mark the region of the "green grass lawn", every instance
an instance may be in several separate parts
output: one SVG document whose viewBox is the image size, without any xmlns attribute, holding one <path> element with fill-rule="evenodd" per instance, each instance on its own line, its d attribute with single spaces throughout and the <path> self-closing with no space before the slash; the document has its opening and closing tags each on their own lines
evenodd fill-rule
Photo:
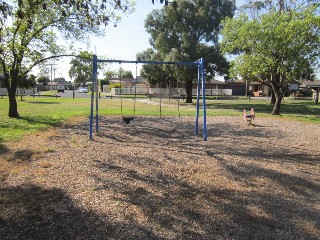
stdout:
<svg viewBox="0 0 320 240">
<path fill-rule="evenodd" d="M 90 112 L 90 98 L 84 98 L 71 99 L 67 98 L 53 98 L 39 99 L 25 96 L 23 101 L 17 98 L 20 119 L 13 119 L 8 117 L 8 107 L 9 103 L 7 98 L 0 98 L 0 142 L 9 141 L 20 139 L 23 135 L 35 132 L 46 128 L 50 126 L 55 126 L 70 118 L 77 116 L 89 116 Z M 207 100 L 207 116 L 242 116 L 243 109 L 250 110 L 252 106 L 259 117 L 270 117 L 272 107 L 267 100 L 250 100 L 242 99 L 240 100 Z M 99 115 L 125 115 L 130 116 L 134 114 L 134 107 L 136 116 L 159 116 L 159 106 L 142 103 L 138 101 L 134 102 L 132 98 L 124 98 L 121 100 L 118 98 L 108 99 L 102 97 L 99 101 Z M 299 101 L 295 100 L 285 100 L 281 107 L 282 116 L 272 116 L 276 118 L 288 118 L 301 121 L 320 123 L 320 106 L 315 106 L 312 101 L 308 100 Z M 187 104 L 183 101 L 179 101 L 179 112 L 178 109 L 178 101 L 173 99 L 170 100 L 162 99 L 163 104 L 161 110 L 162 116 L 180 116 L 195 116 L 195 109 L 196 101 L 192 104 Z M 121 111 L 121 101 L 122 103 L 122 114 Z"/>
</svg>

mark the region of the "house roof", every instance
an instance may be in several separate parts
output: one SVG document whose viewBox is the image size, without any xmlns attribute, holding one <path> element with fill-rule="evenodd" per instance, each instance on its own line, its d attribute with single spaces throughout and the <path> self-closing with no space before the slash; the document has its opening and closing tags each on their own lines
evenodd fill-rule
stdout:
<svg viewBox="0 0 320 240">
<path fill-rule="evenodd" d="M 120 82 L 125 85 L 130 85 L 135 84 L 133 85 L 140 84 L 146 84 L 146 83 L 145 79 L 144 79 L 140 77 L 135 78 L 137 79 L 127 78 L 110 78 L 109 81 L 111 83 L 120 83 Z"/>
<path fill-rule="evenodd" d="M 301 87 L 311 88 L 314 87 L 320 88 L 320 80 L 315 80 L 313 81 L 309 81 L 299 82 L 302 84 Z"/>
<path fill-rule="evenodd" d="M 219 85 L 226 85 L 226 83 L 225 82 L 214 79 L 210 79 L 208 83 Z"/>
</svg>

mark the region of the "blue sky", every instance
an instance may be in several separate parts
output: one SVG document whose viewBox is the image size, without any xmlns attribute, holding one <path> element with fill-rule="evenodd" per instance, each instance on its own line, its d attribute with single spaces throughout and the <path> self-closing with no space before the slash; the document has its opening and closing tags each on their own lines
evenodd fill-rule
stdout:
<svg viewBox="0 0 320 240">
<path fill-rule="evenodd" d="M 158 0 L 155 0 L 155 5 L 152 4 L 151 0 L 136 0 L 136 11 L 128 16 L 123 16 L 123 19 L 118 23 L 117 27 L 111 26 L 107 27 L 105 37 L 101 38 L 92 37 L 91 39 L 90 46 L 82 46 L 82 48 L 95 53 L 99 56 L 107 56 L 108 58 L 124 60 L 136 60 L 136 54 L 145 50 L 149 47 L 149 34 L 145 31 L 144 22 L 147 15 L 154 9 L 163 7 Z M 69 81 L 70 79 L 68 75 L 69 65 L 70 59 L 65 59 L 57 65 L 56 73 L 56 77 L 63 77 Z M 135 64 L 122 64 L 122 67 L 127 70 L 131 70 L 134 76 L 136 75 L 136 68 Z M 238 6 L 242 4 L 245 0 L 236 0 Z M 117 69 L 119 64 L 113 64 L 113 69 Z M 138 76 L 140 67 L 142 66 L 138 65 Z"/>
</svg>

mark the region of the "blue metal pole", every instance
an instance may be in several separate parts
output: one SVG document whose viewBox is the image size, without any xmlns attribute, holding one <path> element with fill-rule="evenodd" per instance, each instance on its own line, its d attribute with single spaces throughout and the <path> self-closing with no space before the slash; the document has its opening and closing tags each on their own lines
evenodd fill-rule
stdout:
<svg viewBox="0 0 320 240">
<path fill-rule="evenodd" d="M 94 103 L 94 91 L 92 91 L 91 94 L 91 101 L 90 118 L 90 140 L 94 139 L 93 138 L 92 136 L 93 134 L 93 119 Z M 93 55 L 93 64 L 92 77 L 93 81 L 94 81 L 96 74 L 97 57 L 96 55 Z"/>
<path fill-rule="evenodd" d="M 99 130 L 99 122 L 98 115 L 99 117 L 98 110 L 100 109 L 98 109 L 99 91 L 98 82 L 97 73 L 98 75 L 97 70 L 98 70 L 97 67 L 97 59 L 96 59 L 94 67 L 95 68 L 95 72 L 94 79 L 92 84 L 93 88 L 92 91 L 95 90 L 96 96 L 96 132 L 100 131 Z"/>
<path fill-rule="evenodd" d="M 205 80 L 206 82 L 205 75 L 205 62 L 204 58 L 201 58 L 201 64 L 202 82 L 202 89 L 203 107 L 203 127 L 204 141 L 207 141 L 207 132 L 206 115 L 206 93 Z"/>
<path fill-rule="evenodd" d="M 198 121 L 199 117 L 199 106 L 200 90 L 200 85 L 201 69 L 201 61 L 200 59 L 200 64 L 198 66 L 198 75 L 197 90 L 197 94 L 196 111 L 196 116 L 195 131 L 195 135 L 198 135 L 198 125 L 199 119 Z"/>
</svg>

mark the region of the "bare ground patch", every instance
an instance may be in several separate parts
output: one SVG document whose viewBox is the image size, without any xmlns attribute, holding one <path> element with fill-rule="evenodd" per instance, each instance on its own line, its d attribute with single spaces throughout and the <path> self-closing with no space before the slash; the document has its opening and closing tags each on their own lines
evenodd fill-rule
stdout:
<svg viewBox="0 0 320 240">
<path fill-rule="evenodd" d="M 0 184 L 0 207 L 5 210 L 0 212 L 0 235 L 2 239 L 320 239 L 320 146 L 319 142 L 320 130 L 319 125 L 315 125 L 272 119 L 257 119 L 254 126 L 246 126 L 240 117 L 216 117 L 208 119 L 208 141 L 204 142 L 201 137 L 194 137 L 194 118 L 182 118 L 178 121 L 164 121 L 157 118 L 145 117 L 137 117 L 132 124 L 126 125 L 118 118 L 101 118 L 100 132 L 94 135 L 94 141 L 89 141 L 88 122 L 85 118 L 69 122 L 61 127 L 27 137 L 22 141 L 11 146 L 5 146 L 6 150 L 0 155 L 6 174 Z"/>
</svg>

